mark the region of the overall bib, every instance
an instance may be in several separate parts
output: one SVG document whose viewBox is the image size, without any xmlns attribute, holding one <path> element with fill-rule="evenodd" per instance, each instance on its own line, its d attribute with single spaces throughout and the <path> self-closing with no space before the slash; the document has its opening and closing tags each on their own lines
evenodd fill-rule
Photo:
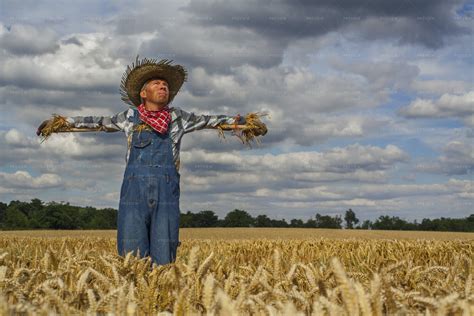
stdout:
<svg viewBox="0 0 474 316">
<path fill-rule="evenodd" d="M 118 224 L 117 241 L 118 253 L 123 256 L 132 250 L 135 255 L 150 256 L 153 262 L 159 265 L 167 264 L 175 261 L 177 249 L 179 242 L 179 224 L 180 210 L 179 206 L 180 188 L 180 176 L 173 161 L 172 142 L 168 132 L 164 135 L 155 131 L 144 130 L 133 132 L 130 148 L 130 152 L 121 189 L 118 216 Z M 135 126 L 141 123 L 138 111 L 135 110 L 133 118 Z"/>
</svg>

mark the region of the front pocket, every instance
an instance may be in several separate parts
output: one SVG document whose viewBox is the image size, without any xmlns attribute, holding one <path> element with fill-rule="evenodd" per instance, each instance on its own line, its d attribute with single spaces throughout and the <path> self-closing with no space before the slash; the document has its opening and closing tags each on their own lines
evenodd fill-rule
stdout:
<svg viewBox="0 0 474 316">
<path fill-rule="evenodd" d="M 139 148 L 143 148 L 149 145 L 152 141 L 152 137 L 151 133 L 145 130 L 143 131 L 134 131 L 133 134 L 132 142 L 133 146 Z"/>
<path fill-rule="evenodd" d="M 147 146 L 151 143 L 151 138 L 140 139 L 139 137 L 133 144 L 133 146 L 139 148 L 143 148 Z"/>
</svg>

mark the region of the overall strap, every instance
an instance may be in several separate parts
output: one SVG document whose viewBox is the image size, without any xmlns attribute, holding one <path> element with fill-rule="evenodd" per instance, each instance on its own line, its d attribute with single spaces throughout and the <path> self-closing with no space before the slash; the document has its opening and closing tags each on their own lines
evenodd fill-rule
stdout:
<svg viewBox="0 0 474 316">
<path fill-rule="evenodd" d="M 130 152 L 131 146 L 131 144 L 134 132 L 135 127 L 139 124 L 140 124 L 141 120 L 139 118 L 139 113 L 137 108 L 135 107 L 130 107 L 133 111 L 133 116 L 128 117 L 128 121 L 132 123 L 133 123 L 132 126 L 130 133 L 127 138 L 127 143 L 128 149 Z"/>
<path fill-rule="evenodd" d="M 129 118 L 130 121 L 134 123 L 134 125 L 137 125 L 141 123 L 142 122 L 139 117 L 140 116 L 139 112 L 137 108 L 130 108 L 132 109 L 134 113 L 132 117 Z"/>
</svg>

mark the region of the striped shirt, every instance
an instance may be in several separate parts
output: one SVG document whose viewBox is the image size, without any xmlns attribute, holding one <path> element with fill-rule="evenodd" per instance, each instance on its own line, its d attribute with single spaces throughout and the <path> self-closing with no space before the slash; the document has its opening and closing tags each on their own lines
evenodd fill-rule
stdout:
<svg viewBox="0 0 474 316">
<path fill-rule="evenodd" d="M 245 124 L 245 118 L 241 117 L 239 121 L 235 123 L 235 117 L 224 115 L 197 115 L 192 112 L 187 112 L 177 107 L 170 107 L 171 120 L 169 128 L 170 135 L 172 142 L 173 157 L 176 168 L 179 172 L 180 162 L 180 148 L 182 136 L 187 133 L 202 129 L 215 127 L 221 123 L 230 124 Z M 100 128 L 107 132 L 113 132 L 120 131 L 124 132 L 128 140 L 128 147 L 125 160 L 127 163 L 130 153 L 130 142 L 134 127 L 133 119 L 134 115 L 139 115 L 137 108 L 132 106 L 128 109 L 111 116 L 81 116 L 67 117 L 67 121 L 75 128 Z"/>
</svg>

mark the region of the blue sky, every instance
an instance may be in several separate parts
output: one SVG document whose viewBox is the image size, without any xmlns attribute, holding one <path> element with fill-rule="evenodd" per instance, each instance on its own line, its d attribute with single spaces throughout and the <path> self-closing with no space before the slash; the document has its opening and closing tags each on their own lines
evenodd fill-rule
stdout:
<svg viewBox="0 0 474 316">
<path fill-rule="evenodd" d="M 212 209 L 221 217 L 235 208 L 245 209 L 253 215 L 264 214 L 276 218 L 309 218 L 317 212 L 324 214 L 342 214 L 351 207 L 361 219 L 373 219 L 383 214 L 399 216 L 409 220 L 444 216 L 463 217 L 473 213 L 474 124 L 473 55 L 473 3 L 469 1 L 392 2 L 338 1 L 293 2 L 280 0 L 263 5 L 255 0 L 235 3 L 210 0 L 181 1 L 85 1 L 75 4 L 65 1 L 2 1 L 0 16 L 0 109 L 8 115 L 0 116 L 0 201 L 39 199 L 46 201 L 66 201 L 76 205 L 117 208 L 122 177 L 125 166 L 126 141 L 121 133 L 64 134 L 54 135 L 42 145 L 34 133 L 36 127 L 53 113 L 69 116 L 85 115 L 108 116 L 125 109 L 118 92 L 121 75 L 136 56 L 171 59 L 187 68 L 190 78 L 172 104 L 198 114 L 243 114 L 256 111 L 268 111 L 272 117 L 265 121 L 269 129 L 260 146 L 246 148 L 230 135 L 222 143 L 214 130 L 197 131 L 184 136 L 181 151 L 181 212 Z"/>
</svg>

